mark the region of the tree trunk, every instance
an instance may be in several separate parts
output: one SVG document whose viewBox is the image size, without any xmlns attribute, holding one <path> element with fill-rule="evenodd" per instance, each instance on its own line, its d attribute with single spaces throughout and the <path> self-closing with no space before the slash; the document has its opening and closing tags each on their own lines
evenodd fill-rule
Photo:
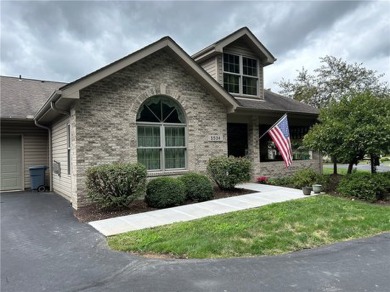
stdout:
<svg viewBox="0 0 390 292">
<path fill-rule="evenodd" d="M 376 155 L 372 154 L 370 154 L 370 158 L 371 172 L 372 174 L 376 173 Z"/>
<path fill-rule="evenodd" d="M 353 165 L 355 163 L 351 162 L 350 162 L 348 167 L 347 174 L 351 174 L 352 173 Z"/>
<path fill-rule="evenodd" d="M 333 174 L 337 175 L 337 162 L 336 158 L 332 158 L 333 164 Z"/>
</svg>

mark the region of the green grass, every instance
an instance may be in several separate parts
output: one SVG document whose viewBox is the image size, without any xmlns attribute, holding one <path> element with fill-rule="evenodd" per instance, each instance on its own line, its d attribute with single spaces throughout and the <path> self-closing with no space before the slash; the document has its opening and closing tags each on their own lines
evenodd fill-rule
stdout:
<svg viewBox="0 0 390 292">
<path fill-rule="evenodd" d="M 332 168 L 327 167 L 323 167 L 323 173 L 324 175 L 328 175 L 333 174 L 333 166 L 332 164 Z M 337 168 L 337 173 L 341 175 L 346 175 L 347 173 L 347 169 L 343 168 Z M 369 172 L 371 171 L 365 170 L 354 170 L 357 172 Z"/>
<path fill-rule="evenodd" d="M 320 246 L 326 244 L 358 238 L 366 237 L 390 230 L 390 207 L 370 204 L 358 201 L 353 201 L 341 198 L 322 195 L 304 199 L 274 204 L 255 209 L 237 212 L 181 223 L 150 229 L 126 233 L 108 238 L 109 246 L 116 250 L 140 253 L 167 254 L 175 257 L 188 258 L 217 258 L 280 254 Z"/>
</svg>

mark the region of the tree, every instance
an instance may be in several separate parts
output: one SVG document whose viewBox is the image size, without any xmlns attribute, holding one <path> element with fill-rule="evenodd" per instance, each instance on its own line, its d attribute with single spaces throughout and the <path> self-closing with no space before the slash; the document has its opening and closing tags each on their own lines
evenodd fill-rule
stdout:
<svg viewBox="0 0 390 292">
<path fill-rule="evenodd" d="M 376 156 L 390 151 L 390 94 L 384 95 L 380 98 L 376 97 L 372 92 L 364 92 L 362 93 L 352 93 L 341 98 L 338 102 L 332 101 L 328 107 L 321 109 L 319 117 L 320 122 L 312 127 L 304 138 L 304 145 L 314 150 L 330 155 L 335 162 L 346 162 L 349 164 L 348 173 L 351 173 L 353 165 L 358 163 L 365 155 L 369 155 L 373 160 Z"/>
<path fill-rule="evenodd" d="M 364 68 L 362 63 L 349 64 L 345 61 L 332 56 L 326 56 L 321 58 L 321 66 L 314 70 L 314 74 L 311 74 L 303 67 L 294 81 L 282 79 L 278 84 L 281 88 L 281 94 L 285 95 L 294 99 L 301 101 L 319 108 L 325 107 L 334 101 L 339 101 L 342 96 L 349 95 L 356 93 L 368 91 L 378 97 L 382 97 L 390 92 L 387 82 L 381 82 L 380 79 L 385 74 L 379 74 L 375 71 Z"/>
</svg>

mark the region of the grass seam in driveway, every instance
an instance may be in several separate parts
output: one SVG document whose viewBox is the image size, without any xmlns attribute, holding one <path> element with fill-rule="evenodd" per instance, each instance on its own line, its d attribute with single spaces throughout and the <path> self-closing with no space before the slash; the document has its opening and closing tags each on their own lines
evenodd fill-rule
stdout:
<svg viewBox="0 0 390 292">
<path fill-rule="evenodd" d="M 161 254 L 179 258 L 221 258 L 281 254 L 311 248 L 342 241 L 371 236 L 390 230 L 390 207 L 324 195 L 304 199 L 272 204 L 258 208 L 221 215 L 209 217 L 188 222 L 177 223 L 165 226 L 130 232 L 114 236 L 108 238 L 109 246 L 115 250 L 146 254 Z"/>
</svg>

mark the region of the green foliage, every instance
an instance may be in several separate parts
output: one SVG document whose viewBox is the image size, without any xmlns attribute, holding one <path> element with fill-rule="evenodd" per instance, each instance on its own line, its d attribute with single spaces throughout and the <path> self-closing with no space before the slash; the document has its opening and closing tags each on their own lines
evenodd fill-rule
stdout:
<svg viewBox="0 0 390 292">
<path fill-rule="evenodd" d="M 312 169 L 306 168 L 308 169 L 303 169 L 296 172 L 295 172 L 291 178 L 292 185 L 296 188 L 301 188 L 307 186 L 312 186 L 312 185 L 317 183 L 322 184 L 323 179 L 322 178 L 320 174 L 316 172 Z"/>
<path fill-rule="evenodd" d="M 374 202 L 382 198 L 384 194 L 389 187 L 389 175 L 376 174 L 362 173 L 354 173 L 345 176 L 340 182 L 337 189 L 340 194 L 346 196 L 351 196 L 363 200 Z"/>
<path fill-rule="evenodd" d="M 113 164 L 109 164 L 92 167 L 86 170 L 86 185 L 88 192 L 88 196 L 92 201 L 97 203 L 102 208 L 115 208 L 126 207 L 133 201 L 141 196 L 145 193 L 146 178 L 147 172 L 145 167 L 140 164 L 124 164 L 117 163 Z"/>
<path fill-rule="evenodd" d="M 389 95 L 384 98 L 379 98 L 368 92 L 363 93 L 345 96 L 337 103 L 333 103 L 328 107 L 321 110 L 319 118 L 320 122 L 313 127 L 304 138 L 304 145 L 312 149 L 326 154 L 334 158 L 339 162 L 345 161 L 351 165 L 357 163 L 366 155 L 372 155 L 390 152 L 390 97 Z"/>
<path fill-rule="evenodd" d="M 186 198 L 195 201 L 204 201 L 209 200 L 213 198 L 214 194 L 213 188 L 211 183 L 207 176 L 195 173 L 188 173 L 178 178 L 183 182 L 185 186 L 186 192 Z"/>
<path fill-rule="evenodd" d="M 389 88 L 387 83 L 379 79 L 385 74 L 379 74 L 375 71 L 364 68 L 362 65 L 357 63 L 349 64 L 345 61 L 332 56 L 326 56 L 321 58 L 321 66 L 315 70 L 311 75 L 304 67 L 298 72 L 298 76 L 292 81 L 283 79 L 278 84 L 282 90 L 281 93 L 295 99 L 320 108 L 328 106 L 332 102 L 340 100 L 341 96 L 368 91 L 379 97 L 389 93 Z"/>
<path fill-rule="evenodd" d="M 241 183 L 246 182 L 250 180 L 251 167 L 251 163 L 248 159 L 244 158 L 238 158 L 231 156 L 228 157 L 224 156 L 218 156 L 210 159 L 208 163 L 207 170 L 209 175 L 213 179 L 220 189 L 227 190 L 234 189 L 235 185 Z"/>
<path fill-rule="evenodd" d="M 293 181 L 291 176 L 284 176 L 286 177 L 281 177 L 271 178 L 268 180 L 268 184 L 279 186 L 293 187 Z"/>
<path fill-rule="evenodd" d="M 180 180 L 175 178 L 167 177 L 162 177 L 151 180 L 147 185 L 145 200 L 148 206 L 156 208 L 165 208 L 183 204 L 186 198 L 185 191 L 185 187 L 184 183 Z"/>
<path fill-rule="evenodd" d="M 382 157 L 384 158 L 380 158 L 380 162 L 382 163 L 388 161 L 390 161 L 390 157 Z"/>
</svg>

